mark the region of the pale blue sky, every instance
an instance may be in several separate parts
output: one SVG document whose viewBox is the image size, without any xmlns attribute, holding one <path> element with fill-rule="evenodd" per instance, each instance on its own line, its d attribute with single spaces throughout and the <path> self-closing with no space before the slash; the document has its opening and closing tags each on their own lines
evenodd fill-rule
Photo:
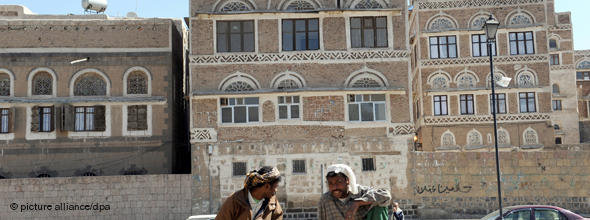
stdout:
<svg viewBox="0 0 590 220">
<path fill-rule="evenodd" d="M 189 13 L 189 0 L 108 0 L 109 4 L 106 13 L 110 16 L 125 16 L 127 12 L 134 11 L 141 17 L 171 17 L 178 18 L 187 17 Z M 576 50 L 590 49 L 590 29 L 587 22 L 590 22 L 590 13 L 588 13 L 590 6 L 590 0 L 555 0 L 556 8 L 557 12 L 571 11 L 573 20 L 574 32 L 574 44 Z M 33 12 L 39 14 L 82 14 L 81 0 L 0 0 L 0 4 L 18 4 L 27 6 Z"/>
</svg>

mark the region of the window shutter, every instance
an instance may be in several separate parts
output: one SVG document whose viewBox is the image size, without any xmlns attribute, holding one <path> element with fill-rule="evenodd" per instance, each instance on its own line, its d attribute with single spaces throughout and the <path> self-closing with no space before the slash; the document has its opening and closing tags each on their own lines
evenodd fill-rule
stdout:
<svg viewBox="0 0 590 220">
<path fill-rule="evenodd" d="M 31 131 L 34 132 L 39 132 L 40 128 L 40 122 L 39 107 L 37 106 L 33 106 L 31 112 Z"/>
<path fill-rule="evenodd" d="M 9 133 L 14 133 L 15 131 L 15 112 L 16 108 L 12 107 L 14 108 L 10 108 L 9 113 L 8 125 L 8 129 Z"/>
<path fill-rule="evenodd" d="M 74 106 L 68 104 L 64 104 L 62 107 L 61 118 L 62 118 L 61 123 L 61 127 L 62 131 L 74 131 L 75 125 L 75 110 Z"/>
<path fill-rule="evenodd" d="M 137 107 L 137 130 L 147 130 L 147 106 L 145 105 L 141 105 Z"/>
<path fill-rule="evenodd" d="M 94 121 L 95 131 L 104 131 L 106 130 L 105 121 L 105 106 L 101 105 L 96 105 L 98 106 L 94 106 L 95 110 Z"/>
<path fill-rule="evenodd" d="M 61 108 L 54 105 L 50 107 L 54 110 L 51 111 L 51 131 L 53 131 L 57 130 L 58 126 L 62 125 L 61 124 L 62 119 L 61 116 Z"/>
<path fill-rule="evenodd" d="M 137 130 L 137 106 L 133 105 L 129 106 L 127 106 L 127 121 L 128 119 L 127 126 L 127 130 Z"/>
</svg>

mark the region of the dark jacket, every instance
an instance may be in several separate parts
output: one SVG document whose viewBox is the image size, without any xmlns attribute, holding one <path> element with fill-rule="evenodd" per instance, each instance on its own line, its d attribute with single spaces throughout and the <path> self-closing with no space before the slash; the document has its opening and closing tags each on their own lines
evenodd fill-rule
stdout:
<svg viewBox="0 0 590 220">
<path fill-rule="evenodd" d="M 248 190 L 245 188 L 241 190 L 234 193 L 229 197 L 225 200 L 217 215 L 215 219 L 218 220 L 251 220 L 252 213 L 250 205 L 248 198 Z M 261 208 L 265 210 L 263 211 L 254 218 L 257 220 L 283 220 L 283 212 L 278 201 L 275 195 L 269 199 L 265 200 Z"/>
<path fill-rule="evenodd" d="M 396 220 L 404 220 L 404 216 L 403 211 L 398 213 L 394 212 L 393 211 L 393 216 L 395 219 Z"/>
</svg>

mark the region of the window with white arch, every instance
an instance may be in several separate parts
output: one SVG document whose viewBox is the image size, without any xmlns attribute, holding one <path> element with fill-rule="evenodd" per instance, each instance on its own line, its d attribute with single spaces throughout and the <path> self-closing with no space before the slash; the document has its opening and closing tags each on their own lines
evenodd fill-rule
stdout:
<svg viewBox="0 0 590 220">
<path fill-rule="evenodd" d="M 53 95 L 53 77 L 50 73 L 43 71 L 42 72 L 38 72 L 33 76 L 32 83 L 32 95 Z"/>
<path fill-rule="evenodd" d="M 428 26 L 428 31 L 445 31 L 449 30 L 456 29 L 456 25 L 455 24 L 450 18 L 444 16 L 440 16 L 431 20 Z"/>
<path fill-rule="evenodd" d="M 508 24 L 511 25 L 517 25 L 515 26 L 524 25 L 528 25 L 533 24 L 533 20 L 531 16 L 522 12 L 519 12 L 510 17 L 509 21 L 508 19 Z"/>
<path fill-rule="evenodd" d="M 497 137 L 498 145 L 501 146 L 509 146 L 510 144 L 510 138 L 509 134 L 506 129 L 501 128 L 497 130 Z"/>
<path fill-rule="evenodd" d="M 387 87 L 388 83 L 384 76 L 376 71 L 367 69 L 365 70 L 361 70 L 354 73 L 348 78 L 346 83 L 346 87 L 353 88 L 370 88 Z"/>
<path fill-rule="evenodd" d="M 384 8 L 384 4 L 383 6 L 379 1 L 375 0 L 361 0 L 354 4 L 355 5 L 351 8 L 358 9 L 373 9 Z"/>
<path fill-rule="evenodd" d="M 251 91 L 259 89 L 258 82 L 252 77 L 246 74 L 241 73 L 237 72 L 225 78 L 222 82 L 219 88 L 221 91 L 232 92 L 236 92 Z"/>
<path fill-rule="evenodd" d="M 503 72 L 499 71 L 495 71 L 494 74 L 494 83 L 495 83 L 501 80 L 503 76 L 504 78 L 505 76 L 505 74 Z M 486 76 L 486 84 L 487 88 L 491 88 L 492 83 L 491 78 L 491 74 L 488 74 L 487 78 Z M 497 88 L 497 83 L 496 86 Z"/>
<path fill-rule="evenodd" d="M 535 87 L 536 85 L 536 80 L 535 76 L 532 72 L 528 71 L 523 71 L 518 75 L 517 80 L 517 85 L 522 88 L 526 88 Z"/>
<path fill-rule="evenodd" d="M 523 133 L 524 146 L 525 145 L 536 145 L 540 142 L 538 142 L 538 137 L 537 132 L 533 129 L 529 127 Z"/>
<path fill-rule="evenodd" d="M 455 80 L 458 88 L 475 88 L 477 84 L 477 80 L 476 76 L 471 73 L 467 72 L 462 72 L 464 73 L 460 73 Z"/>
<path fill-rule="evenodd" d="M 291 11 L 298 11 L 315 10 L 316 8 L 315 4 L 310 1 L 306 0 L 292 0 L 288 2 L 287 2 L 284 7 L 284 10 Z"/>
<path fill-rule="evenodd" d="M 12 82 L 11 77 L 9 74 L 9 73 L 4 72 L 0 72 L 0 96 L 11 96 L 12 94 Z"/>
<path fill-rule="evenodd" d="M 471 130 L 467 135 L 467 145 L 470 146 L 482 146 L 483 144 L 483 139 L 481 133 L 474 129 L 475 130 Z"/>
<path fill-rule="evenodd" d="M 296 73 L 292 72 L 285 72 L 278 75 L 273 79 L 271 84 L 271 88 L 284 90 L 287 89 L 296 89 L 305 87 L 305 82 L 302 76 Z"/>
<path fill-rule="evenodd" d="M 82 75 L 78 77 L 74 83 L 74 96 L 107 96 L 107 84 L 101 75 L 94 73 L 90 72 Z"/>
<path fill-rule="evenodd" d="M 453 133 L 449 131 L 445 131 L 441 136 L 441 147 L 455 147 L 456 145 L 455 137 Z"/>
<path fill-rule="evenodd" d="M 231 0 L 233 1 L 229 1 L 223 4 L 223 6 L 219 8 L 219 11 L 222 12 L 231 12 L 250 11 L 254 9 L 246 3 L 241 1 L 235 0 Z"/>
<path fill-rule="evenodd" d="M 473 18 L 470 24 L 472 29 L 480 30 L 484 27 L 483 26 L 489 18 L 489 15 L 480 15 L 474 18 Z"/>
<path fill-rule="evenodd" d="M 126 94 L 129 95 L 147 95 L 149 90 L 149 81 L 148 77 L 145 72 L 140 71 L 136 70 L 138 71 L 133 71 L 127 74 L 126 77 Z"/>
<path fill-rule="evenodd" d="M 428 78 L 430 78 L 428 82 L 430 85 L 432 89 L 444 89 L 449 88 L 450 79 L 449 78 L 446 74 L 440 73 L 434 73 Z"/>
</svg>

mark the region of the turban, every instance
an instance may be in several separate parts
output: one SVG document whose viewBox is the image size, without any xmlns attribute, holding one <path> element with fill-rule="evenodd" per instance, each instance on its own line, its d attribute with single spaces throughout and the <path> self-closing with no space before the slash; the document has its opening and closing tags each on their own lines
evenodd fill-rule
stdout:
<svg viewBox="0 0 590 220">
<path fill-rule="evenodd" d="M 277 168 L 273 166 L 272 171 L 264 174 L 259 174 L 257 170 L 250 171 L 250 172 L 246 174 L 246 178 L 244 182 L 244 187 L 247 188 L 259 185 L 260 184 L 264 184 L 269 183 L 279 178 L 280 174 Z"/>
<path fill-rule="evenodd" d="M 354 173 L 350 167 L 344 164 L 336 164 L 328 166 L 327 170 L 328 174 L 329 172 L 340 173 L 344 174 L 348 179 L 349 181 L 348 190 L 353 194 L 357 194 L 358 192 L 358 188 L 356 182 L 356 178 L 354 174 Z"/>
</svg>

